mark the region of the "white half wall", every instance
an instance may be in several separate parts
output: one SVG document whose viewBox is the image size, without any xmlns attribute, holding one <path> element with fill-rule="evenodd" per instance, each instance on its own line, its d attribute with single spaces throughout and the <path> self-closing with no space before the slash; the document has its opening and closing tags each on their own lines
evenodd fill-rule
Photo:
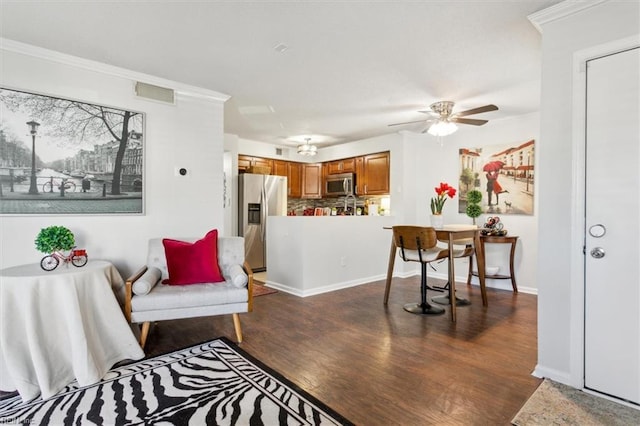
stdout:
<svg viewBox="0 0 640 426">
<path fill-rule="evenodd" d="M 144 175 L 145 215 L 44 215 L 0 216 L 0 268 L 41 261 L 43 254 L 36 251 L 34 241 L 41 228 L 53 225 L 67 226 L 75 235 L 78 246 L 86 248 L 90 259 L 105 259 L 115 264 L 124 277 L 146 263 L 147 242 L 150 237 L 175 237 L 202 236 L 210 229 L 217 228 L 225 235 L 223 211 L 223 105 L 228 96 L 213 92 L 102 64 L 77 58 L 6 40 L 0 42 L 1 83 L 3 87 L 144 112 L 146 121 L 144 142 L 145 170 Z M 135 97 L 134 86 L 136 80 L 175 89 L 177 98 L 175 106 Z M 188 168 L 187 177 L 175 176 L 174 167 Z"/>
</svg>

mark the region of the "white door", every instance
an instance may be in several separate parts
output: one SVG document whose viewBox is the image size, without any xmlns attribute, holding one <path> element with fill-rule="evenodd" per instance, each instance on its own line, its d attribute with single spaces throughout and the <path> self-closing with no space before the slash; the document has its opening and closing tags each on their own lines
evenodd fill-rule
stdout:
<svg viewBox="0 0 640 426">
<path fill-rule="evenodd" d="M 635 403 L 640 403 L 640 134 L 640 47 L 587 61 L 586 123 L 585 304 L 585 387 L 606 394 Z"/>
</svg>

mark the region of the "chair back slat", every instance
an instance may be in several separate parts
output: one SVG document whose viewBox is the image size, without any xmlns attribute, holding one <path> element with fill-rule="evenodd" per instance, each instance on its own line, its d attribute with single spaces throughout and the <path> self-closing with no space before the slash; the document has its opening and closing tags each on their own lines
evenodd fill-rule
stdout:
<svg viewBox="0 0 640 426">
<path fill-rule="evenodd" d="M 437 241 L 435 229 L 432 227 L 425 227 L 408 225 L 392 226 L 395 244 L 398 248 L 409 250 L 424 250 L 432 248 L 436 246 Z"/>
</svg>

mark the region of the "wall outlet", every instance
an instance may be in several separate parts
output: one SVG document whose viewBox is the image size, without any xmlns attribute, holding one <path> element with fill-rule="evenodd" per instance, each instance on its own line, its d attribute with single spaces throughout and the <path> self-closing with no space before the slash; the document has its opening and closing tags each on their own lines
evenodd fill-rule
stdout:
<svg viewBox="0 0 640 426">
<path fill-rule="evenodd" d="M 346 257 L 344 256 L 343 255 L 340 259 L 340 265 L 343 267 L 345 267 L 347 263 Z"/>
</svg>

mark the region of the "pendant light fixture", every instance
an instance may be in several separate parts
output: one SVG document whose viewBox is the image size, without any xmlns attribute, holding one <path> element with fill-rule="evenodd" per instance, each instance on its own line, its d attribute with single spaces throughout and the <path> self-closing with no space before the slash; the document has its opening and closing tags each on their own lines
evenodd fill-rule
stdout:
<svg viewBox="0 0 640 426">
<path fill-rule="evenodd" d="M 310 142 L 311 138 L 305 138 L 306 143 L 301 145 L 299 145 L 297 150 L 298 154 L 306 156 L 313 156 L 317 154 L 317 148 L 315 145 L 311 145 Z"/>
</svg>

